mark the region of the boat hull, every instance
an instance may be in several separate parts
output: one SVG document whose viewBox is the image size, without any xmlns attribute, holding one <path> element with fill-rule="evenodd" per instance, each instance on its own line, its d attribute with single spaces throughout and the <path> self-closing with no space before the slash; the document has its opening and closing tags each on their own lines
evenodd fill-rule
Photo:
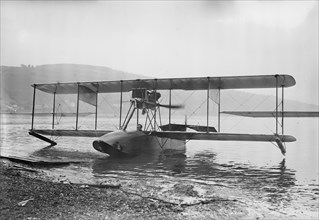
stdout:
<svg viewBox="0 0 319 220">
<path fill-rule="evenodd" d="M 185 153 L 185 149 L 186 149 L 184 140 L 180 140 L 168 138 L 163 138 L 149 135 L 141 131 L 127 131 L 119 130 L 104 135 L 97 140 L 94 141 L 93 144 L 94 149 L 103 153 L 109 154 L 111 156 L 132 156 L 142 154 L 157 154 L 164 151 L 165 152 L 171 151 L 173 153 Z"/>
</svg>

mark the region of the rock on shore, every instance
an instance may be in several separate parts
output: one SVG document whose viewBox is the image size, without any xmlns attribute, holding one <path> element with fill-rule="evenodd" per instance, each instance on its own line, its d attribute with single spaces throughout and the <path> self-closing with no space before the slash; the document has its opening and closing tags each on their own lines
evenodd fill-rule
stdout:
<svg viewBox="0 0 319 220">
<path fill-rule="evenodd" d="M 217 201 L 197 202 L 194 205 L 180 204 L 174 200 L 167 200 L 136 193 L 133 189 L 95 187 L 93 186 L 58 183 L 46 180 L 43 176 L 40 179 L 35 177 L 43 175 L 31 169 L 19 169 L 10 163 L 1 160 L 0 165 L 0 206 L 1 218 L 6 219 L 108 219 L 156 219 L 160 218 L 169 219 L 196 219 L 200 218 L 237 219 L 247 214 L 243 209 L 234 202 L 230 201 Z M 176 185 L 175 188 L 180 195 L 191 196 L 197 193 L 192 187 L 182 187 Z"/>
</svg>

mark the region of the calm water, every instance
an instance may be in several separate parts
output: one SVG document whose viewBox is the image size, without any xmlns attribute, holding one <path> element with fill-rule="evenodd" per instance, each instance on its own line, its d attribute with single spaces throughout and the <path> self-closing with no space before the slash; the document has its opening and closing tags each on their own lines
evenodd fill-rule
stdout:
<svg viewBox="0 0 319 220">
<path fill-rule="evenodd" d="M 80 160 L 86 162 L 63 167 L 46 169 L 53 176 L 63 176 L 74 182 L 84 183 L 104 180 L 108 178 L 137 179 L 142 177 L 151 180 L 155 178 L 181 178 L 192 181 L 216 182 L 247 191 L 254 197 L 262 197 L 269 203 L 277 205 L 283 201 L 290 201 L 295 200 L 302 204 L 300 209 L 309 208 L 313 210 L 318 210 L 319 177 L 318 164 L 318 118 L 304 119 L 285 119 L 285 133 L 297 137 L 297 142 L 287 144 L 287 154 L 284 160 L 278 148 L 270 143 L 201 141 L 191 141 L 187 143 L 187 152 L 182 155 L 163 155 L 149 156 L 143 155 L 128 159 L 112 159 L 94 150 L 92 146 L 94 138 L 54 137 L 59 144 L 52 148 L 48 148 L 46 143 L 28 135 L 27 132 L 30 127 L 30 116 L 1 115 L 1 155 L 13 155 L 61 160 Z M 267 119 L 251 119 L 236 117 L 226 117 L 222 119 L 223 124 L 222 130 L 226 132 L 271 133 L 275 125 L 273 120 Z M 94 117 L 87 117 L 80 120 L 81 129 L 86 129 L 85 125 L 93 126 Z M 99 123 L 99 128 L 107 127 L 113 130 L 117 123 L 109 119 Z M 52 118 L 39 117 L 35 122 L 40 127 L 47 127 Z M 75 122 L 75 118 L 66 118 L 62 124 L 71 128 Z"/>
</svg>

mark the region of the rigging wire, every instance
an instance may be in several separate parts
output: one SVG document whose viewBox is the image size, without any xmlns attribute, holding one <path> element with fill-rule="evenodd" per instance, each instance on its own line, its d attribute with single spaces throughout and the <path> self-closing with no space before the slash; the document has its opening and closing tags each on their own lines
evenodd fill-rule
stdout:
<svg viewBox="0 0 319 220">
<path fill-rule="evenodd" d="M 241 107 L 247 102 L 254 96 L 256 95 L 254 94 L 250 94 L 250 96 L 243 102 L 238 104 L 240 104 L 240 105 L 236 107 L 233 111 L 235 111 L 239 109 Z M 223 122 L 229 117 L 231 116 L 229 115 L 226 116 L 226 118 L 225 116 L 221 122 Z M 228 95 L 230 96 L 229 93 Z"/>
<path fill-rule="evenodd" d="M 63 111 L 62 107 L 65 106 L 67 107 L 67 111 L 72 112 L 74 111 L 70 108 L 70 107 L 68 103 L 66 103 L 64 99 L 62 99 L 60 95 L 58 96 L 56 96 L 58 100 L 57 99 L 56 103 L 59 103 L 57 108 L 55 112 L 56 116 L 56 125 L 59 125 L 60 124 L 63 117 Z M 58 114 L 58 110 L 60 109 L 60 114 Z M 62 102 L 62 106 L 61 104 Z"/>
<path fill-rule="evenodd" d="M 101 107 L 103 103 L 103 101 L 110 107 L 113 112 L 112 112 L 116 118 L 118 116 L 115 110 L 114 109 L 114 108 L 106 99 L 102 94 L 101 96 L 98 97 L 102 97 L 102 101 L 100 103 Z M 117 128 L 119 126 L 115 125 L 115 124 L 113 120 L 108 120 L 111 121 L 113 127 Z"/>
<path fill-rule="evenodd" d="M 172 96 L 172 98 L 176 98 L 175 97 L 181 101 L 183 106 L 187 106 L 185 105 L 187 101 L 191 98 L 196 91 L 197 90 L 193 90 L 190 95 L 186 97 L 186 100 L 185 98 L 183 102 L 183 99 L 176 93 L 175 92 L 174 96 Z M 171 113 L 171 117 L 172 116 L 180 109 L 176 109 Z M 168 119 L 166 119 L 165 123 L 167 123 Z"/>
<path fill-rule="evenodd" d="M 59 119 L 57 114 L 56 115 L 56 125 L 59 125 L 62 117 L 62 106 L 61 108 L 61 113 Z M 59 104 L 57 109 L 56 112 L 57 113 L 58 113 L 58 111 L 61 105 Z"/>
<path fill-rule="evenodd" d="M 203 105 L 204 104 L 206 103 L 206 100 L 204 100 L 191 114 L 188 118 L 189 119 L 200 109 Z"/>
<path fill-rule="evenodd" d="M 267 96 L 259 103 L 251 110 L 253 111 L 264 103 L 270 96 L 269 94 L 268 96 Z M 230 130 L 231 130 L 237 126 L 238 126 L 238 124 L 242 122 L 244 119 L 245 118 L 241 118 L 234 126 L 232 126 Z M 245 103 L 251 98 L 254 96 L 255 96 L 255 94 L 251 94 L 253 95 L 249 97 L 245 102 Z M 234 110 L 234 111 L 236 110 L 241 106 L 243 105 L 241 105 Z"/>
<path fill-rule="evenodd" d="M 116 112 L 113 106 L 108 102 L 104 96 L 102 96 L 102 98 L 105 102 L 112 110 L 114 115 L 117 116 Z"/>
</svg>

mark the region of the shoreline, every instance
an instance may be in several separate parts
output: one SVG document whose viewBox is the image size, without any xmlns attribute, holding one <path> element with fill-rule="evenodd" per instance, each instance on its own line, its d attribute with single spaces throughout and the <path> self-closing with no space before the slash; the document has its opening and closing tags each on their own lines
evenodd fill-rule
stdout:
<svg viewBox="0 0 319 220">
<path fill-rule="evenodd" d="M 202 218 L 237 219 L 247 214 L 239 208 L 237 213 L 227 214 L 228 209 L 235 208 L 231 201 L 211 201 L 206 204 L 188 205 L 179 205 L 155 198 L 143 196 L 137 193 L 127 192 L 120 187 L 116 188 L 108 187 L 99 187 L 87 185 L 69 184 L 53 182 L 38 172 L 32 172 L 33 169 L 19 169 L 13 164 L 2 159 L 0 162 L 0 188 L 1 194 L 0 211 L 3 219 L 104 219 L 108 218 L 115 219 L 187 219 Z M 206 209 L 202 214 L 198 216 L 199 212 L 197 209 Z"/>
<path fill-rule="evenodd" d="M 123 181 L 118 184 L 95 185 L 91 184 L 76 184 L 61 180 L 60 182 L 54 181 L 42 171 L 36 167 L 28 166 L 2 159 L 0 159 L 0 190 L 1 194 L 0 205 L 0 214 L 3 219 L 115 219 L 237 219 L 317 219 L 316 213 L 305 210 L 276 210 L 245 194 L 235 188 L 214 184 L 206 185 L 178 180 L 172 182 L 159 178 L 152 181 L 142 179 Z"/>
</svg>

